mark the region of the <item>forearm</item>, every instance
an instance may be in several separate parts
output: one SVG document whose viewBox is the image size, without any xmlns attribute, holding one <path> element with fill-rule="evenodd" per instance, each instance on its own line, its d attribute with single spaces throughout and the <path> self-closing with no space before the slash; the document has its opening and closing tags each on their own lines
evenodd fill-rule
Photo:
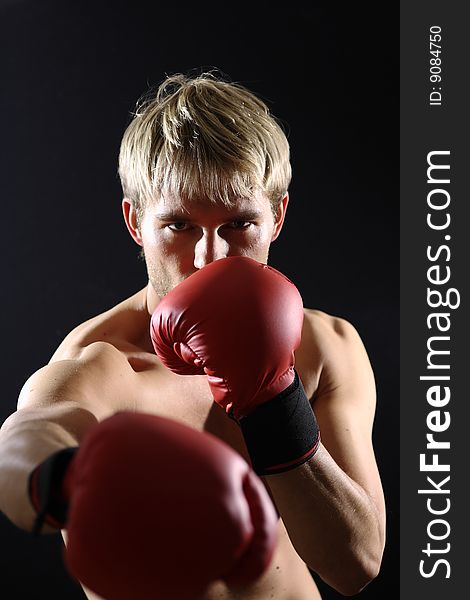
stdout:
<svg viewBox="0 0 470 600">
<path fill-rule="evenodd" d="M 88 412 L 65 403 L 51 412 L 49 419 L 43 409 L 21 410 L 14 413 L 5 421 L 0 430 L 0 509 L 17 527 L 31 532 L 36 515 L 28 495 L 28 478 L 35 467 L 53 453 L 66 447 L 77 446 L 83 430 L 97 420 Z M 56 531 L 50 527 L 45 525 L 42 533 L 49 533 Z"/>
<path fill-rule="evenodd" d="M 378 506 L 359 485 L 340 469 L 324 447 L 321 444 L 315 456 L 306 463 L 290 471 L 265 477 L 292 542 L 298 553 L 310 568 L 321 576 L 324 581 L 345 595 L 355 594 L 376 576 L 381 562 L 384 543 L 384 523 Z"/>
</svg>

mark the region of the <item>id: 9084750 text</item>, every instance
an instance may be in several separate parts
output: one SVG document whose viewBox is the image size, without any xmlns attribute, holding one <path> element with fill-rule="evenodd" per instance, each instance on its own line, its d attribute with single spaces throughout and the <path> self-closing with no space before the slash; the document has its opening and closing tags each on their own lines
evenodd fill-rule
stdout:
<svg viewBox="0 0 470 600">
<path fill-rule="evenodd" d="M 442 49 L 441 43 L 442 39 L 441 31 L 441 27 L 437 25 L 432 25 L 429 30 L 429 50 L 430 54 L 429 63 L 429 80 L 432 88 L 429 95 L 429 102 L 430 106 L 442 106 L 442 61 L 441 57 Z"/>
</svg>

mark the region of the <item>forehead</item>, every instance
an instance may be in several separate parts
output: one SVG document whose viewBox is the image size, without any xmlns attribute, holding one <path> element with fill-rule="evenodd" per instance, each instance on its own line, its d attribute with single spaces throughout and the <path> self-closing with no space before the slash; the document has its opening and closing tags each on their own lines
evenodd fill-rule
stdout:
<svg viewBox="0 0 470 600">
<path fill-rule="evenodd" d="M 236 198 L 228 204 L 222 201 L 213 201 L 207 198 L 195 198 L 191 199 L 183 198 L 175 194 L 167 193 L 161 193 L 151 205 L 151 212 L 157 215 L 176 214 L 189 216 L 197 214 L 220 214 L 233 215 L 241 213 L 258 213 L 262 215 L 270 212 L 270 202 L 267 196 L 261 192 L 259 192 L 251 197 Z"/>
</svg>

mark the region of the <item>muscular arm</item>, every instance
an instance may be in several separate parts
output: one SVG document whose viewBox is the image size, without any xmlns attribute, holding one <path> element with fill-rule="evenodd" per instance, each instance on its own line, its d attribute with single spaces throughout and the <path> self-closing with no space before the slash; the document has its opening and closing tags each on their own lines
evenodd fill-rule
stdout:
<svg viewBox="0 0 470 600">
<path fill-rule="evenodd" d="M 322 436 L 322 444 L 312 459 L 303 465 L 285 473 L 268 476 L 266 479 L 296 550 L 310 568 L 321 576 L 324 581 L 345 595 L 356 594 L 377 575 L 383 553 L 385 533 L 385 511 L 383 493 L 374 455 L 371 438 L 375 407 L 375 387 L 373 373 L 365 350 L 357 333 L 348 322 L 326 316 L 316 318 L 314 336 L 318 345 L 311 350 L 321 354 L 321 374 L 313 405 Z"/>
<path fill-rule="evenodd" d="M 16 526 L 31 532 L 36 516 L 27 493 L 28 476 L 36 466 L 54 452 L 66 447 L 77 446 L 88 428 L 120 409 L 116 401 L 122 394 L 127 376 L 128 364 L 119 352 L 107 343 L 94 343 L 84 349 L 76 359 L 60 360 L 49 364 L 38 371 L 27 380 L 19 396 L 17 411 L 8 417 L 0 429 L 0 509 Z M 52 528 L 45 526 L 43 532 L 54 532 Z M 111 378 L 106 376 L 110 371 L 115 375 Z"/>
</svg>

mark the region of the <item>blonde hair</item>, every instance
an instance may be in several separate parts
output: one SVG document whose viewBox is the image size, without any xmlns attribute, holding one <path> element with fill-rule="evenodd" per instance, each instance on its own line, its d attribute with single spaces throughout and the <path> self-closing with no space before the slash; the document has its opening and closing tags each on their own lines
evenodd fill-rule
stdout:
<svg viewBox="0 0 470 600">
<path fill-rule="evenodd" d="M 260 190 L 269 198 L 274 213 L 287 192 L 291 177 L 288 142 L 280 122 L 271 114 L 266 104 L 242 85 L 228 81 L 210 71 L 194 76 L 179 73 L 166 78 L 156 90 L 152 90 L 138 100 L 133 117 L 122 138 L 119 159 L 119 173 L 124 195 L 133 203 L 138 219 L 142 217 L 147 202 L 161 193 L 169 192 L 185 199 L 207 198 L 211 201 L 232 205 L 236 198 L 251 197 Z"/>
</svg>

